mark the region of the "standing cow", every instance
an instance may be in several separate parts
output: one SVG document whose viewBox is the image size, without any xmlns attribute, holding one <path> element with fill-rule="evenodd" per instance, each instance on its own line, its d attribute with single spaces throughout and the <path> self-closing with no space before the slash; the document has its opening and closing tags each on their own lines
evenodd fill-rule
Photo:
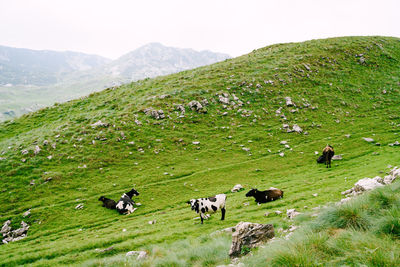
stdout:
<svg viewBox="0 0 400 267">
<path fill-rule="evenodd" d="M 195 211 L 196 213 L 200 214 L 201 222 L 203 225 L 203 221 L 206 217 L 206 213 L 214 213 L 218 210 L 220 209 L 222 214 L 221 220 L 224 220 L 226 211 L 225 209 L 226 199 L 226 195 L 224 194 L 219 194 L 214 197 L 205 198 L 193 199 L 192 199 L 186 202 L 191 205 L 191 209 Z"/>
<path fill-rule="evenodd" d="M 323 156 L 322 154 L 324 161 L 325 159 L 325 163 L 327 168 L 331 168 L 331 160 L 334 155 L 334 150 L 332 146 L 328 145 L 323 149 Z"/>
</svg>

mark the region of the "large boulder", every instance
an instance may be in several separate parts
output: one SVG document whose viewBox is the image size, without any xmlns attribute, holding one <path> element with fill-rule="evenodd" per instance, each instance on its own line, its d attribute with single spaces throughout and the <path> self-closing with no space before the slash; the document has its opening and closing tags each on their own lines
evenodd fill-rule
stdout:
<svg viewBox="0 0 400 267">
<path fill-rule="evenodd" d="M 245 248 L 253 248 L 257 247 L 266 242 L 274 237 L 274 228 L 272 224 L 262 224 L 246 222 L 239 222 L 236 226 L 232 235 L 232 244 L 229 253 L 229 257 L 236 257 L 240 256 L 244 253 L 246 254 L 247 250 L 242 249 Z"/>
<path fill-rule="evenodd" d="M 372 190 L 378 187 L 380 187 L 384 185 L 380 183 L 377 180 L 369 178 L 364 178 L 362 179 L 361 179 L 355 184 L 354 189 L 355 192 L 360 192 Z"/>
</svg>

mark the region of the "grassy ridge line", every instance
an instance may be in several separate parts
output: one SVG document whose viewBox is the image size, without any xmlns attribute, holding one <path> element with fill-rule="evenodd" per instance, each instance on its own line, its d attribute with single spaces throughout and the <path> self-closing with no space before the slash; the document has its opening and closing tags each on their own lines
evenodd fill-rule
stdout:
<svg viewBox="0 0 400 267">
<path fill-rule="evenodd" d="M 71 206 L 55 206 L 50 209 L 40 209 L 29 218 L 32 225 L 28 238 L 7 246 L 2 256 L 13 255 L 13 261 L 22 264 L 30 259 L 40 265 L 39 257 L 25 252 L 23 256 L 17 253 L 32 245 L 30 237 L 38 241 L 42 233 L 55 233 L 41 239 L 41 245 L 34 245 L 39 256 L 48 259 L 47 263 L 76 263 L 94 256 L 90 252 L 59 255 L 68 246 L 70 251 L 80 251 L 79 247 L 88 248 L 87 243 L 97 248 L 115 241 L 115 250 L 112 254 L 138 248 L 147 242 L 173 241 L 184 236 L 198 236 L 198 230 L 191 219 L 195 216 L 178 203 L 194 196 L 205 196 L 229 190 L 236 183 L 243 183 L 245 187 L 278 185 L 284 189 L 295 188 L 286 200 L 271 204 L 267 210 L 279 208 L 292 208 L 293 204 L 315 206 L 341 196 L 328 191 L 330 187 L 350 185 L 355 176 L 369 176 L 374 167 L 382 168 L 399 158 L 392 148 L 371 146 L 362 142 L 361 137 L 375 134 L 374 138 L 383 145 L 393 142 L 398 129 L 388 123 L 398 121 L 398 66 L 399 52 L 397 39 L 373 37 L 369 38 L 346 38 L 319 40 L 303 43 L 272 46 L 242 57 L 207 67 L 123 86 L 35 113 L 1 125 L 0 136 L 11 138 L 0 140 L 0 151 L 11 145 L 13 149 L 6 152 L 7 161 L 0 161 L 0 180 L 11 193 L 0 192 L 0 199 L 9 204 L 3 208 L 14 220 L 22 219 L 19 214 L 32 205 L 37 206 L 67 201 Z M 180 119 L 173 113 L 173 103 L 187 103 L 193 99 L 215 99 L 215 92 L 227 90 L 252 104 L 243 106 L 259 117 L 245 118 L 229 110 L 227 116 L 221 116 L 221 104 L 212 103 L 204 116 L 187 110 L 186 118 Z M 92 197 L 106 193 L 117 199 L 122 189 L 131 187 L 134 182 L 142 194 L 138 200 L 144 204 L 131 218 L 110 219 L 114 214 L 102 209 L 97 201 L 90 201 Z M 279 129 L 284 121 L 275 116 L 275 110 L 284 104 L 283 97 L 289 95 L 298 105 L 303 97 L 319 108 L 314 111 L 303 109 L 292 115 L 285 106 L 284 111 L 290 124 L 296 123 L 309 132 L 309 136 L 286 134 Z M 243 195 L 231 195 L 232 220 L 221 222 L 212 217 L 206 232 L 229 226 L 240 219 L 250 218 L 255 221 L 264 221 L 263 211 L 253 206 L 243 207 Z M 335 144 L 335 150 L 345 153 L 345 159 L 337 168 L 328 171 L 315 167 L 313 151 L 323 146 L 328 142 Z M 53 143 L 57 134 L 61 134 L 56 151 L 44 150 L 36 157 L 30 156 L 27 163 L 21 164 L 20 150 L 31 147 L 32 141 L 48 139 Z M 154 121 L 143 115 L 140 110 L 150 106 L 161 108 L 173 117 L 153 126 Z M 140 242 L 124 237 L 120 231 L 122 225 L 128 225 L 129 234 L 138 233 L 149 226 L 155 228 Z M 283 148 L 278 141 L 288 139 L 295 152 L 285 152 L 285 158 L 269 155 L 268 148 L 275 154 Z M 385 51 L 392 50 L 396 57 L 395 64 L 380 55 L 376 42 L 383 42 Z M 153 210 L 164 213 L 159 225 L 145 226 Z M 117 126 L 107 129 L 91 129 L 88 125 L 101 119 Z M 222 167 L 249 160 L 247 153 L 241 150 L 240 144 L 251 148 L 252 158 L 261 159 L 229 168 Z M 177 175 L 204 170 L 200 175 L 193 175 L 173 183 L 174 177 L 164 176 L 164 171 Z M 101 130 L 108 140 L 103 144 L 97 140 L 95 146 L 88 145 Z M 366 51 L 367 65 L 360 65 L 353 55 Z M 85 212 L 74 211 L 74 201 L 85 203 Z M 78 228 L 97 225 L 96 231 L 86 230 L 79 235 Z M 163 100 L 149 97 L 166 93 L 172 96 Z M 41 184 L 42 179 L 51 175 L 56 178 L 50 183 Z M 200 151 L 189 143 L 194 140 L 201 140 Z M 139 128 L 132 122 L 135 116 L 145 124 Z M 128 139 L 119 142 L 114 140 L 124 132 Z M 33 189 L 27 185 L 32 178 L 39 182 Z M 274 79 L 274 86 L 264 85 L 263 80 Z M 193 184 L 193 188 L 181 186 L 184 179 Z M 273 223 L 282 224 L 282 218 L 270 218 Z M 263 84 L 260 93 L 256 93 L 256 82 Z M 70 229 L 71 237 L 63 236 L 63 229 Z M 158 182 L 157 186 L 140 188 L 145 184 Z M 78 170 L 76 166 L 88 163 L 88 168 Z M 136 149 L 143 146 L 147 152 L 140 154 Z M 354 175 L 344 182 L 348 170 Z M 321 197 L 313 198 L 310 194 L 318 191 Z M 177 198 L 175 204 L 171 203 L 171 192 Z M 310 65 L 312 72 L 308 73 L 303 63 Z M 180 138 L 184 138 L 184 145 L 174 142 Z M 385 97 L 380 93 L 383 88 L 389 92 Z M 153 149 L 160 149 L 158 156 L 151 153 Z M 126 142 L 135 140 L 136 145 L 128 146 Z M 322 128 L 311 127 L 312 123 L 321 124 Z M 172 233 L 163 233 L 162 228 L 171 229 Z M 343 136 L 347 133 L 354 135 L 349 140 Z M 48 161 L 45 157 L 52 154 L 54 160 Z M 337 44 L 340 48 L 338 53 L 333 50 Z M 227 135 L 232 135 L 233 139 L 228 142 Z M 365 45 L 372 45 L 372 49 L 365 49 Z M 150 197 L 156 197 L 158 201 L 152 202 Z M 374 61 L 379 63 L 379 68 L 374 67 Z M 370 155 L 378 150 L 381 155 Z M 83 136 L 82 143 L 75 141 Z M 184 227 L 186 234 L 179 234 Z M 238 85 L 245 80 L 246 86 Z M 154 142 L 161 137 L 161 143 Z"/>
</svg>

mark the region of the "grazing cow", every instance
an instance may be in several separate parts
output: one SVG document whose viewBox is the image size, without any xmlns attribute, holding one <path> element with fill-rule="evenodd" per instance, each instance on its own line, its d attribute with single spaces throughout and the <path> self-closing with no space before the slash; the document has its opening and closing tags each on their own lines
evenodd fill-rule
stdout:
<svg viewBox="0 0 400 267">
<path fill-rule="evenodd" d="M 270 189 L 264 191 L 260 191 L 257 189 L 251 189 L 246 195 L 246 197 L 254 197 L 257 204 L 270 202 L 278 199 L 283 198 L 283 191 L 279 189 L 274 188 L 270 188 Z"/>
<path fill-rule="evenodd" d="M 101 196 L 98 200 L 103 202 L 103 205 L 101 206 L 105 207 L 109 209 L 116 209 L 116 202 L 114 200 L 107 198 L 103 196 Z"/>
<path fill-rule="evenodd" d="M 196 211 L 196 213 L 200 214 L 201 222 L 203 225 L 203 221 L 206 217 L 206 213 L 213 213 L 220 209 L 222 214 L 221 220 L 224 220 L 226 211 L 225 209 L 226 199 L 226 195 L 224 194 L 219 194 L 214 197 L 205 198 L 193 199 L 189 201 L 186 202 L 191 205 L 191 209 Z"/>
<path fill-rule="evenodd" d="M 138 196 L 139 194 L 136 190 L 132 188 L 133 189 L 128 192 L 123 194 L 118 202 L 116 206 L 117 211 L 121 214 L 126 214 L 128 215 L 132 213 L 137 209 L 133 207 L 135 203 L 132 199 L 133 196 Z"/>
<path fill-rule="evenodd" d="M 328 145 L 323 149 L 323 155 L 322 155 L 325 161 L 326 166 L 327 168 L 329 167 L 330 169 L 331 165 L 331 160 L 334 155 L 334 150 L 332 146 Z"/>
</svg>

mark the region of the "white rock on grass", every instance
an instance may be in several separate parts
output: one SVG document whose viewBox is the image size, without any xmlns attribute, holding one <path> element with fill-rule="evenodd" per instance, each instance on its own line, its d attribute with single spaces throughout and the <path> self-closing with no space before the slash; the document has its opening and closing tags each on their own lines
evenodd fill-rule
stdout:
<svg viewBox="0 0 400 267">
<path fill-rule="evenodd" d="M 287 217 L 290 219 L 292 219 L 298 215 L 302 213 L 299 212 L 295 210 L 297 209 L 288 209 L 286 215 L 287 213 Z"/>
<path fill-rule="evenodd" d="M 285 97 L 286 105 L 289 106 L 294 106 L 294 102 L 293 104 L 291 97 Z"/>
<path fill-rule="evenodd" d="M 134 256 L 138 257 L 136 259 L 138 260 L 145 259 L 147 256 L 148 255 L 146 251 L 130 251 L 126 253 L 127 258 L 128 257 Z"/>
<path fill-rule="evenodd" d="M 294 124 L 292 129 L 294 129 L 292 130 L 296 132 L 299 133 L 303 132 L 302 128 L 296 124 Z"/>
<path fill-rule="evenodd" d="M 241 184 L 238 184 L 234 186 L 231 190 L 231 192 L 238 192 L 242 190 L 243 190 L 243 188 Z"/>
<path fill-rule="evenodd" d="M 343 160 L 342 155 L 334 155 L 332 158 L 332 160 L 342 160 L 342 158 Z"/>
<path fill-rule="evenodd" d="M 363 137 L 362 139 L 366 141 L 367 142 L 374 142 L 374 139 L 370 138 L 367 138 Z"/>
<path fill-rule="evenodd" d="M 355 192 L 359 192 L 372 190 L 378 187 L 380 187 L 384 185 L 380 183 L 373 179 L 369 178 L 364 178 L 362 179 L 361 179 L 355 184 L 354 189 Z"/>
</svg>

